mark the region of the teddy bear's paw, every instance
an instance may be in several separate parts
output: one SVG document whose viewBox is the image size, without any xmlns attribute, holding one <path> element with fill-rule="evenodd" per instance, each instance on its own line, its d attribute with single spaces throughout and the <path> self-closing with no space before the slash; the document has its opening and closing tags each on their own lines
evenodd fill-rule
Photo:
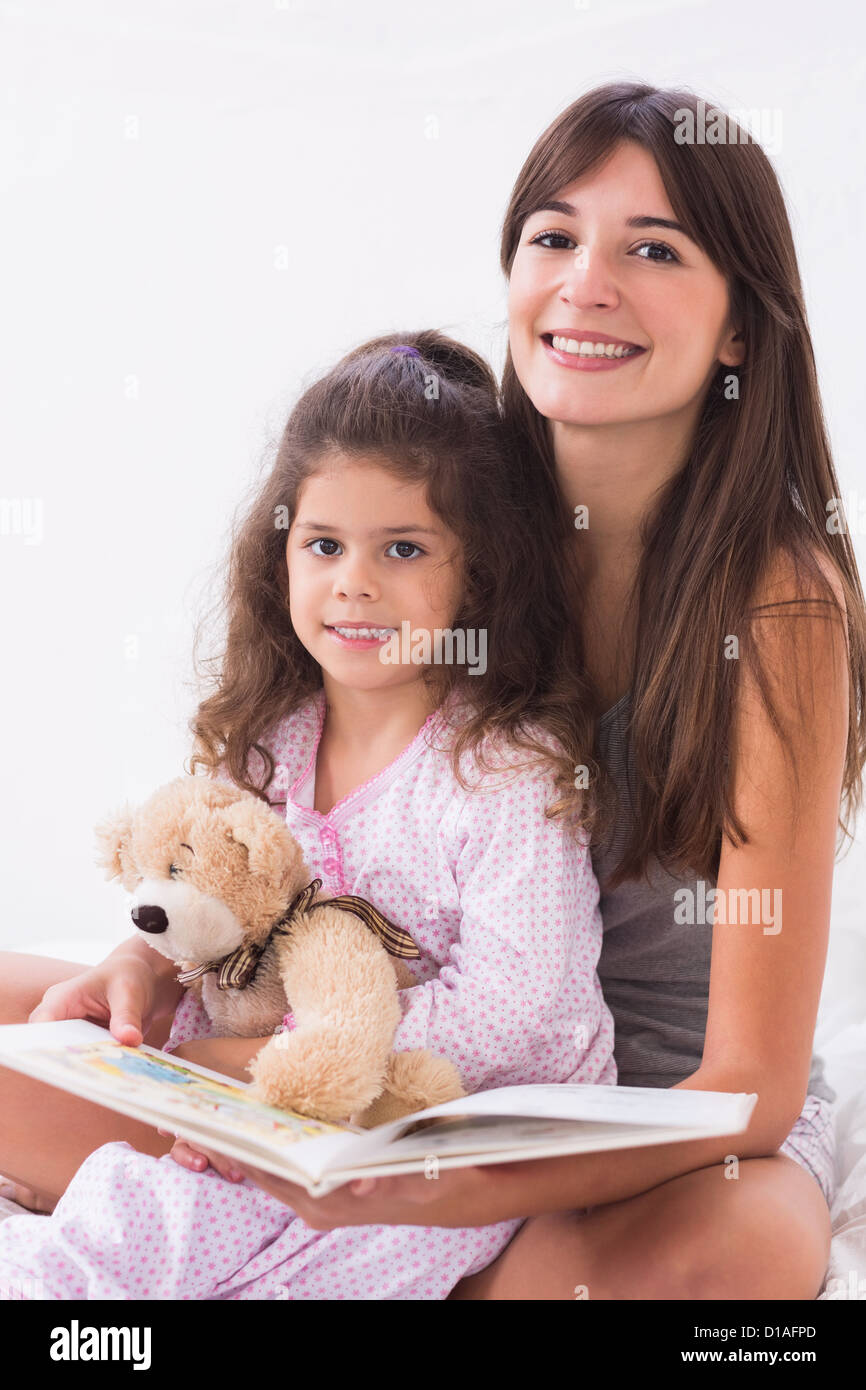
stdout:
<svg viewBox="0 0 866 1390">
<path fill-rule="evenodd" d="M 345 1031 L 323 1025 L 276 1034 L 258 1053 L 249 1067 L 253 1080 L 251 1090 L 255 1097 L 275 1107 L 292 1110 L 310 1117 L 338 1123 L 345 1120 L 355 1111 L 365 1109 L 382 1090 L 385 1062 L 370 1051 L 368 1041 L 347 1036 Z"/>
<path fill-rule="evenodd" d="M 393 1121 L 407 1115 L 466 1095 L 458 1070 L 450 1060 L 425 1050 L 391 1053 L 388 1063 L 383 1091 L 362 1114 L 352 1116 L 353 1121 L 364 1128 L 370 1128 Z"/>
</svg>

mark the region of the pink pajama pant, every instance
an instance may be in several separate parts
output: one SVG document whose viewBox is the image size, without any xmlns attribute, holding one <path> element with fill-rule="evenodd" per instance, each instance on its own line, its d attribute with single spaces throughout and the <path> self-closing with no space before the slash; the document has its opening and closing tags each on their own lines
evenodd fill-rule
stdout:
<svg viewBox="0 0 866 1390">
<path fill-rule="evenodd" d="M 315 1232 L 292 1209 L 251 1182 L 230 1183 L 211 1169 L 191 1173 L 166 1155 L 158 1159 L 135 1150 L 124 1141 L 98 1147 L 81 1165 L 51 1215 L 20 1215 L 0 1221 L 0 1299 L 332 1300 L 444 1300 L 462 1277 L 485 1268 L 503 1250 L 523 1222 L 517 1219 L 477 1228 L 362 1226 Z M 813 1175 L 830 1203 L 835 1189 L 832 1111 L 825 1101 L 811 1095 L 782 1149 Z M 188 994 L 179 1006 L 166 1050 L 208 1033 L 208 1022 L 194 997 Z"/>
</svg>

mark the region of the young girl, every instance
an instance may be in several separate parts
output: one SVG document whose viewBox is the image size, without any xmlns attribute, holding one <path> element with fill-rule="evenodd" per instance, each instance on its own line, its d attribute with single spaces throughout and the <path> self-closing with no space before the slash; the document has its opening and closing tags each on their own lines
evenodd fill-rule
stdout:
<svg viewBox="0 0 866 1390">
<path fill-rule="evenodd" d="M 524 1082 L 615 1082 L 613 1027 L 595 972 L 603 933 L 575 769 L 586 760 L 570 731 L 581 684 L 561 668 L 558 621 L 544 539 L 517 489 L 501 430 L 494 378 L 478 355 L 430 331 L 413 339 L 380 338 L 351 353 L 303 395 L 289 419 L 273 469 L 236 539 L 229 576 L 227 646 L 218 685 L 192 721 L 198 745 L 192 763 L 256 792 L 284 815 L 326 893 L 363 895 L 410 932 L 421 952 L 414 986 L 402 990 L 395 1051 L 424 1047 L 451 1057 L 468 1091 Z M 0 1291 L 39 1287 L 48 1298 L 445 1298 L 462 1275 L 480 1270 L 499 1253 L 521 1223 L 519 1218 L 477 1228 L 376 1227 L 317 1231 L 284 1202 L 252 1181 L 231 1182 L 232 1162 L 212 1155 L 218 1172 L 187 1144 L 159 1157 L 119 1140 L 96 1148 L 77 1171 L 50 1216 L 13 1216 L 0 1225 Z M 190 993 L 177 1008 L 167 1049 L 238 1076 L 266 1039 L 209 1039 L 208 1020 Z"/>
</svg>

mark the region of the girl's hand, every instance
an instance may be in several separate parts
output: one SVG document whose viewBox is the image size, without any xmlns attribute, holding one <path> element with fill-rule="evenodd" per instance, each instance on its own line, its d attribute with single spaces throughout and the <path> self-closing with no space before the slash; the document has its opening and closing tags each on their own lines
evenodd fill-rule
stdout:
<svg viewBox="0 0 866 1390">
<path fill-rule="evenodd" d="M 118 1043 L 138 1047 L 155 1021 L 174 1011 L 184 990 L 172 975 L 149 960 L 130 944 L 125 944 L 100 964 L 48 987 L 41 1001 L 28 1017 L 30 1023 L 77 1019 L 85 1019 L 108 1027 Z M 143 946 L 150 956 L 157 957 L 152 948 Z"/>
<path fill-rule="evenodd" d="M 244 1181 L 245 1175 L 234 1160 L 223 1154 L 194 1146 L 188 1141 L 173 1136 L 172 1132 L 158 1128 L 158 1133 L 166 1138 L 175 1137 L 175 1142 L 170 1152 L 171 1159 L 191 1171 L 202 1172 L 210 1165 L 227 1181 Z"/>
<path fill-rule="evenodd" d="M 269 1036 L 261 1038 L 205 1038 L 189 1041 L 174 1048 L 171 1055 L 182 1060 L 187 1060 L 243 1081 L 249 1081 L 247 1066 L 257 1052 L 270 1040 Z M 224 1178 L 230 1181 L 243 1181 L 245 1176 L 236 1162 L 225 1155 L 196 1146 L 173 1135 L 170 1131 L 158 1127 L 157 1133 L 166 1138 L 174 1137 L 176 1141 L 169 1155 L 183 1167 L 196 1172 L 204 1171 L 209 1164 Z"/>
<path fill-rule="evenodd" d="M 313 1197 L 301 1186 L 239 1161 L 234 1165 L 250 1180 L 292 1208 L 314 1230 L 326 1230 L 355 1225 L 409 1225 L 459 1227 L 490 1224 L 514 1217 L 514 1196 L 509 1197 L 514 1172 L 525 1165 L 507 1164 L 444 1170 L 436 1177 L 414 1174 L 357 1179 L 321 1197 Z"/>
</svg>

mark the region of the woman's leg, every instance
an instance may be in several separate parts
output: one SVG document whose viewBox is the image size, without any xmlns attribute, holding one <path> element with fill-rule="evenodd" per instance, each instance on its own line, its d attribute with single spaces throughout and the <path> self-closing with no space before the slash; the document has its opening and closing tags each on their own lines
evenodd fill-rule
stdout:
<svg viewBox="0 0 866 1390">
<path fill-rule="evenodd" d="M 32 1193 L 40 1199 L 39 1210 L 50 1210 L 62 1194 L 75 1171 L 89 1154 L 105 1143 L 122 1139 L 141 1151 L 159 1156 L 168 1152 L 174 1141 L 158 1136 L 156 1129 L 0 1065 L 0 1173 L 23 1188 L 22 1196 Z M 24 1023 L 49 986 L 88 969 L 80 963 L 11 952 L 0 952 L 0 1024 Z M 170 1034 L 171 1018 L 156 1023 L 143 1040 L 151 1046 L 161 1047 Z"/>
<path fill-rule="evenodd" d="M 814 1300 L 820 1291 L 829 1258 L 831 1223 L 826 1200 L 814 1177 L 787 1155 L 741 1160 L 738 1178 L 725 1177 L 726 1164 L 713 1165 L 679 1176 L 641 1194 L 585 1211 L 552 1213 L 529 1219 L 495 1262 L 479 1273 L 462 1280 L 448 1297 L 452 1299 L 532 1300 Z"/>
</svg>

